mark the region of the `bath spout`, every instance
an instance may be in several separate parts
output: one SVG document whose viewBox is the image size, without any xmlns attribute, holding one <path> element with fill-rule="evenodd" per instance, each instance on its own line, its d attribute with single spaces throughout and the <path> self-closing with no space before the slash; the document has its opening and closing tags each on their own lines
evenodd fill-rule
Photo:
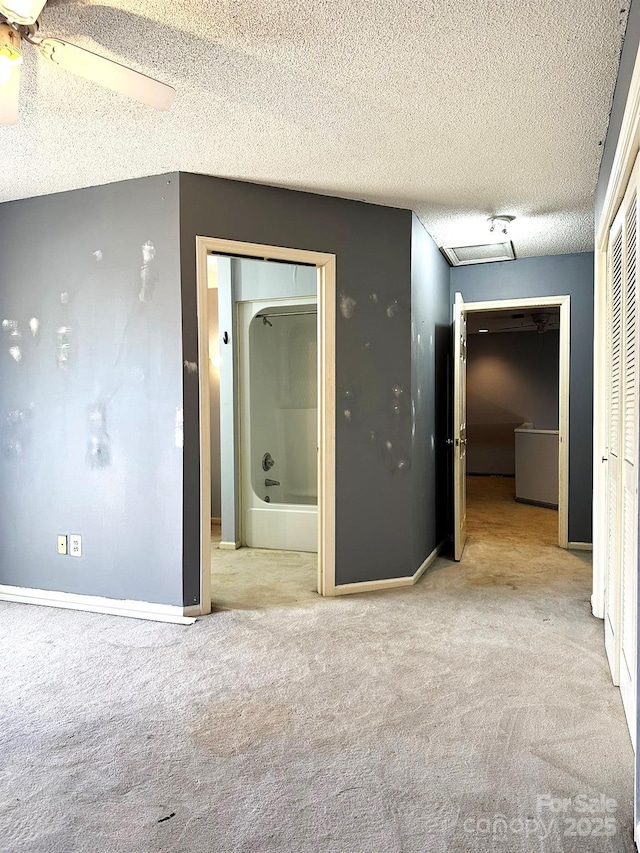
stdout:
<svg viewBox="0 0 640 853">
<path fill-rule="evenodd" d="M 266 478 L 265 481 L 265 485 L 266 487 L 275 486 L 279 486 L 280 482 L 272 479 Z"/>
</svg>

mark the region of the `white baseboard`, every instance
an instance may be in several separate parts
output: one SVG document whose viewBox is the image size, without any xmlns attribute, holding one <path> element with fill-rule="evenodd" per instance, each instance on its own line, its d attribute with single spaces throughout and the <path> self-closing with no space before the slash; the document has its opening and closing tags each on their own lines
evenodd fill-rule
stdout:
<svg viewBox="0 0 640 853">
<path fill-rule="evenodd" d="M 140 601 L 113 599 L 102 597 L 36 589 L 23 588 L 0 584 L 0 601 L 37 605 L 77 610 L 186 625 L 194 624 L 201 607 L 197 605 L 198 614 L 194 613 L 194 606 L 185 607 L 174 605 L 166 605 Z"/>
<path fill-rule="evenodd" d="M 640 851 L 640 822 L 636 824 L 634 834 L 634 838 L 636 846 Z"/>
<path fill-rule="evenodd" d="M 372 592 L 401 587 L 415 585 L 422 576 L 437 558 L 446 542 L 442 542 L 436 547 L 416 571 L 412 576 L 406 576 L 402 577 L 337 585 L 335 588 L 335 595 L 343 595 L 367 592 Z"/>
<path fill-rule="evenodd" d="M 219 549 L 224 550 L 238 550 L 241 546 L 241 542 L 221 541 L 218 546 Z"/>
<path fill-rule="evenodd" d="M 423 575 L 438 557 L 446 544 L 446 541 L 443 541 L 435 548 L 413 575 L 413 584 L 417 583 Z"/>
<path fill-rule="evenodd" d="M 591 601 L 592 615 L 597 618 L 604 619 L 604 610 L 600 606 L 600 602 L 596 603 L 596 596 L 592 594 L 590 601 Z"/>
<path fill-rule="evenodd" d="M 567 547 L 570 550 L 593 551 L 593 547 L 592 543 L 580 542 L 568 542 Z"/>
</svg>

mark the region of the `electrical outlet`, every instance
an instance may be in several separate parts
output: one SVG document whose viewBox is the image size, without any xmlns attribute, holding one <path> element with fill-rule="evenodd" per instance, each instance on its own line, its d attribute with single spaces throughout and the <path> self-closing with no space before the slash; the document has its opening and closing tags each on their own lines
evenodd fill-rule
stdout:
<svg viewBox="0 0 640 853">
<path fill-rule="evenodd" d="M 67 555 L 68 552 L 67 537 L 66 535 L 58 535 L 57 540 L 57 551 L 59 555 Z"/>
<path fill-rule="evenodd" d="M 78 557 L 82 557 L 82 539 L 81 535 L 75 534 L 71 534 L 69 537 L 69 552 L 71 556 Z"/>
</svg>

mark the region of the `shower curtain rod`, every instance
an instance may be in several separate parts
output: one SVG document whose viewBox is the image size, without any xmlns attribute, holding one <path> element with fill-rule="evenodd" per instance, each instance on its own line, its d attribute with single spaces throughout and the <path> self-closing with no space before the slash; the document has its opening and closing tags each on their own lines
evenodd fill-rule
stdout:
<svg viewBox="0 0 640 853">
<path fill-rule="evenodd" d="M 256 318 L 273 317 L 295 316 L 312 315 L 317 315 L 317 310 L 308 310 L 310 311 L 287 312 L 277 312 L 271 313 L 261 312 L 255 315 Z"/>
</svg>

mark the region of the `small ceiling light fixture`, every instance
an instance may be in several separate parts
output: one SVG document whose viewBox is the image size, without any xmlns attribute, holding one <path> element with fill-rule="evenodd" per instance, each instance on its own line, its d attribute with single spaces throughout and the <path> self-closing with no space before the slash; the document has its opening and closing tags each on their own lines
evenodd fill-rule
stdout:
<svg viewBox="0 0 640 853">
<path fill-rule="evenodd" d="M 15 68 L 22 63 L 21 38 L 19 34 L 14 28 L 7 24 L 0 24 L 0 86 L 6 84 L 11 77 Z"/>
<path fill-rule="evenodd" d="M 500 231 L 503 235 L 507 235 L 509 227 L 516 217 L 511 215 L 497 215 L 488 218 L 487 222 L 491 225 L 489 229 L 491 233 L 495 232 L 496 230 Z"/>
<path fill-rule="evenodd" d="M 489 331 L 489 329 L 483 328 L 478 330 L 478 333 L 488 333 Z"/>
</svg>

